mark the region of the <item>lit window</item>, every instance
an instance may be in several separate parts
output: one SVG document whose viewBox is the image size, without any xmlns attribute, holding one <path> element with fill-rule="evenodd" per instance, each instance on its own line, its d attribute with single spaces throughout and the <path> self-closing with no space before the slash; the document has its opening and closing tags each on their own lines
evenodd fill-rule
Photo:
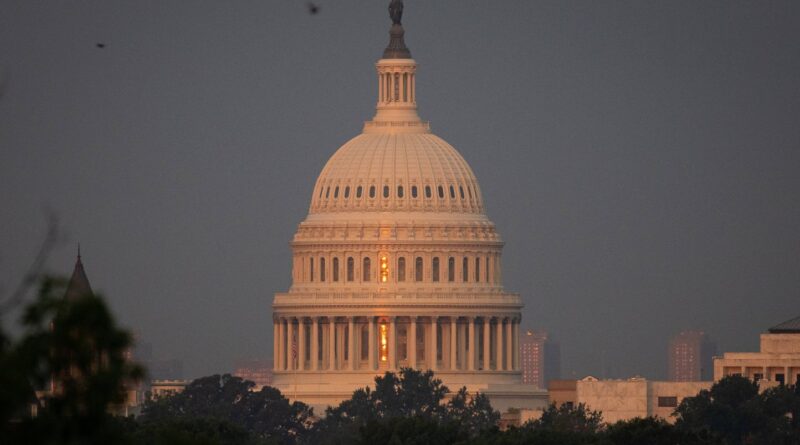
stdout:
<svg viewBox="0 0 800 445">
<path fill-rule="evenodd" d="M 380 258 L 380 282 L 385 283 L 388 281 L 389 270 L 388 257 L 389 256 L 383 255 Z"/>
<path fill-rule="evenodd" d="M 388 325 L 384 322 L 379 323 L 380 339 L 380 361 L 385 363 L 388 359 Z"/>
</svg>

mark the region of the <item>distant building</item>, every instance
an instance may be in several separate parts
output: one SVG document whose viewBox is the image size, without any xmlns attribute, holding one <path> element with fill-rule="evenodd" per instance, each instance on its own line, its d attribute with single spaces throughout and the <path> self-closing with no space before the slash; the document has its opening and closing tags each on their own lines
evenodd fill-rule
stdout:
<svg viewBox="0 0 800 445">
<path fill-rule="evenodd" d="M 669 370 L 669 381 L 687 382 L 711 380 L 713 375 L 713 366 L 712 359 L 716 352 L 716 345 L 709 338 L 707 334 L 701 331 L 690 331 L 681 332 L 671 339 L 668 352 Z"/>
<path fill-rule="evenodd" d="M 259 390 L 265 386 L 271 386 L 272 382 L 273 360 L 243 360 L 236 363 L 236 366 L 233 375 L 240 378 L 254 382 L 255 384 L 254 390 Z"/>
<path fill-rule="evenodd" d="M 150 384 L 150 396 L 152 399 L 156 399 L 169 396 L 183 392 L 190 382 L 187 380 L 175 379 L 177 380 L 152 380 Z"/>
<path fill-rule="evenodd" d="M 558 406 L 565 404 L 572 407 L 584 403 L 588 409 L 602 412 L 603 421 L 610 424 L 622 420 L 652 416 L 660 417 L 671 423 L 676 419 L 671 415 L 684 398 L 696 396 L 701 390 L 710 388 L 713 382 L 709 381 L 681 382 L 649 381 L 641 377 L 636 377 L 625 380 L 601 380 L 590 376 L 580 380 L 552 380 L 549 390 L 550 401 Z"/>
<path fill-rule="evenodd" d="M 560 346 L 544 331 L 535 331 L 529 330 L 520 338 L 520 358 L 523 384 L 529 384 L 534 385 L 540 388 L 546 388 L 549 381 L 560 377 Z"/>
<path fill-rule="evenodd" d="M 800 383 L 800 316 L 773 327 L 760 335 L 760 352 L 742 352 L 724 353 L 722 357 L 715 357 L 713 361 L 714 379 L 718 380 L 725 376 L 734 375 L 740 375 L 745 376 L 757 382 L 764 380 L 779 385 Z"/>
</svg>

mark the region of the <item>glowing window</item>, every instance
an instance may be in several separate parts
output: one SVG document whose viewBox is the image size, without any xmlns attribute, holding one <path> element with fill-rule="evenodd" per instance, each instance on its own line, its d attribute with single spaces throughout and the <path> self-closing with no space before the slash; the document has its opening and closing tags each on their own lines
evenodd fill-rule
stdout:
<svg viewBox="0 0 800 445">
<path fill-rule="evenodd" d="M 380 258 L 380 283 L 384 283 L 388 282 L 389 270 L 388 256 L 383 254 Z"/>
<path fill-rule="evenodd" d="M 388 347 L 389 343 L 388 334 L 388 327 L 385 322 L 381 322 L 379 325 L 380 338 L 379 353 L 381 362 L 386 362 L 388 359 Z"/>
</svg>

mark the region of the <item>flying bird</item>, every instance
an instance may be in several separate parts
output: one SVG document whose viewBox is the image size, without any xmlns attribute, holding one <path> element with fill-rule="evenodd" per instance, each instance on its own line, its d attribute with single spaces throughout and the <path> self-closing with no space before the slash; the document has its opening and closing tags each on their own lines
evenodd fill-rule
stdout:
<svg viewBox="0 0 800 445">
<path fill-rule="evenodd" d="M 96 47 L 99 48 L 105 48 L 106 45 L 104 43 L 98 42 L 97 44 L 96 42 Z"/>
<path fill-rule="evenodd" d="M 307 5 L 308 10 L 311 15 L 314 15 L 318 13 L 320 9 L 320 7 L 312 2 L 308 2 Z"/>
</svg>

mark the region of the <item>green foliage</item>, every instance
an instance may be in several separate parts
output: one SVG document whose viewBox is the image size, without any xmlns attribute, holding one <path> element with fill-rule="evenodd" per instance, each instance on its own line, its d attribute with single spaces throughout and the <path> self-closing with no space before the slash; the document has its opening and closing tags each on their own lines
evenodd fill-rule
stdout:
<svg viewBox="0 0 800 445">
<path fill-rule="evenodd" d="M 559 433 L 593 434 L 599 431 L 602 424 L 602 414 L 598 411 L 589 411 L 584 404 L 573 406 L 562 404 L 559 408 L 554 404 L 550 404 L 539 419 L 528 422 L 524 428 L 535 430 L 551 431 Z"/>
<path fill-rule="evenodd" d="M 133 343 L 129 333 L 119 328 L 101 296 L 84 295 L 69 299 L 64 298 L 65 280 L 46 278 L 41 283 L 37 300 L 26 307 L 22 321 L 24 334 L 16 344 L 5 338 L 0 339 L 0 386 L 4 388 L 0 396 L 0 412 L 3 430 L 0 437 L 12 442 L 37 443 L 84 444 L 122 442 L 122 430 L 109 412 L 125 401 L 125 384 L 138 381 L 143 376 L 143 369 L 128 361 L 124 356 Z M 48 396 L 35 417 L 30 417 L 30 405 L 36 405 L 35 390 L 52 386 L 56 390 Z"/>
</svg>

